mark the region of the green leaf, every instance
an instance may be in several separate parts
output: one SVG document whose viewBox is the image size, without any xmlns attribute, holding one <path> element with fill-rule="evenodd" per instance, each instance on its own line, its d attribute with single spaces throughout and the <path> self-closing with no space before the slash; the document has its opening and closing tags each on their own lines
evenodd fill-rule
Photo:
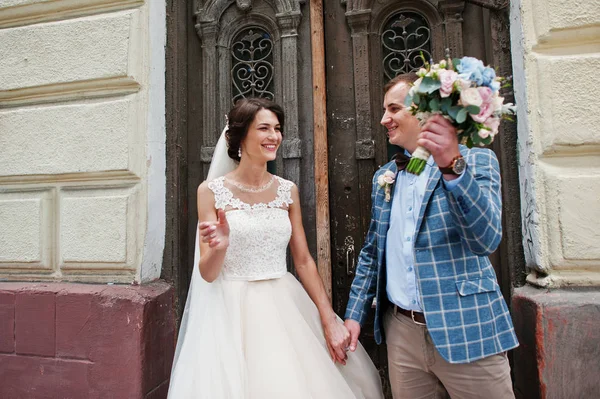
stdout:
<svg viewBox="0 0 600 399">
<path fill-rule="evenodd" d="M 415 93 L 413 97 L 412 98 L 412 102 L 417 105 L 419 105 L 420 101 L 420 97 L 418 93 Z"/>
<path fill-rule="evenodd" d="M 467 115 L 467 110 L 466 108 L 462 108 L 458 113 L 456 117 L 456 121 L 460 124 L 466 121 Z"/>
<path fill-rule="evenodd" d="M 468 113 L 474 115 L 478 115 L 480 112 L 480 108 L 479 106 L 471 105 L 466 108 Z"/>
<path fill-rule="evenodd" d="M 447 113 L 448 113 L 452 103 L 452 101 L 450 97 L 447 97 L 441 100 L 441 105 L 440 107 L 442 112 Z"/>
<path fill-rule="evenodd" d="M 457 120 L 457 116 L 460 110 L 464 109 L 460 106 L 453 106 L 448 109 L 448 115 L 452 117 L 455 120 Z"/>
<path fill-rule="evenodd" d="M 437 98 L 432 98 L 429 103 L 429 107 L 431 111 L 438 112 L 440 109 L 440 104 Z"/>
<path fill-rule="evenodd" d="M 412 96 L 407 94 L 406 98 L 405 99 L 404 104 L 406 107 L 410 107 L 411 106 L 413 101 L 413 97 Z"/>
<path fill-rule="evenodd" d="M 466 145 L 468 148 L 472 148 L 474 145 L 474 144 L 471 137 L 470 136 L 467 140 Z"/>
<path fill-rule="evenodd" d="M 419 107 L 419 111 L 423 112 L 427 111 L 427 106 L 428 104 L 425 98 L 424 100 L 420 102 Z"/>
<path fill-rule="evenodd" d="M 460 65 L 460 61 L 461 62 L 459 58 L 453 58 L 452 61 L 453 65 L 455 70 L 457 70 L 457 66 Z"/>
<path fill-rule="evenodd" d="M 430 77 L 424 77 L 420 85 L 419 86 L 418 92 L 421 93 L 428 93 L 428 94 L 432 93 L 437 90 L 441 87 L 441 82 L 438 80 L 434 79 Z"/>
</svg>

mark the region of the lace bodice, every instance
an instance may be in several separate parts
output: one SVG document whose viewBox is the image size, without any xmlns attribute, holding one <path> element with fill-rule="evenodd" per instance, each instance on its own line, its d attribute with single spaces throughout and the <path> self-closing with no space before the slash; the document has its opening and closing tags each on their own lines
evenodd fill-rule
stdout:
<svg viewBox="0 0 600 399">
<path fill-rule="evenodd" d="M 225 178 L 221 177 L 209 182 L 208 186 L 213 192 L 215 196 L 215 208 L 227 210 L 227 218 L 230 228 L 229 245 L 225 257 L 222 274 L 225 279 L 245 280 L 249 281 L 279 278 L 287 272 L 286 259 L 286 252 L 292 230 L 287 207 L 293 202 L 291 198 L 291 190 L 293 183 L 276 176 L 278 186 L 275 198 L 269 202 L 263 203 L 249 204 L 235 197 L 231 189 L 224 184 Z"/>
</svg>

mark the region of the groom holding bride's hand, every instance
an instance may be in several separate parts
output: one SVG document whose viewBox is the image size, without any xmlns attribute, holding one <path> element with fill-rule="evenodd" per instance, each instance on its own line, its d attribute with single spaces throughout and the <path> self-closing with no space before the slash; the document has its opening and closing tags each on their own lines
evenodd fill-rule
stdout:
<svg viewBox="0 0 600 399">
<path fill-rule="evenodd" d="M 454 398 L 514 399 L 506 351 L 518 345 L 508 310 L 488 256 L 498 247 L 502 234 L 500 176 L 496 155 L 488 149 L 469 149 L 458 144 L 455 128 L 443 117 L 435 115 L 421 128 L 417 119 L 407 111 L 404 101 L 412 82 L 417 76 L 403 75 L 392 80 L 385 86 L 384 113 L 381 124 L 387 128 L 390 143 L 406 149 L 376 172 L 373 180 L 371 225 L 361 252 L 347 307 L 345 324 L 350 333 L 350 351 L 355 351 L 360 331 L 374 298 L 376 298 L 375 337 L 377 343 L 387 342 L 390 380 L 394 398 L 444 397 L 446 391 Z M 407 157 L 418 146 L 424 147 L 432 153 L 423 172 L 418 176 L 406 172 Z M 387 171 L 395 177 L 387 195 L 377 179 Z"/>
</svg>

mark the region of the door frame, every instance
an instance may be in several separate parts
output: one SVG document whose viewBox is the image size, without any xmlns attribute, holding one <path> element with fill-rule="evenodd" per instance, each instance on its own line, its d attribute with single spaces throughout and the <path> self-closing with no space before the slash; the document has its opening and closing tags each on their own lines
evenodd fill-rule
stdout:
<svg viewBox="0 0 600 399">
<path fill-rule="evenodd" d="M 191 277 L 188 262 L 194 231 L 190 231 L 187 219 L 196 212 L 190 212 L 196 205 L 188 202 L 188 192 L 190 187 L 189 164 L 189 151 L 199 151 L 191 143 L 188 133 L 195 123 L 188 116 L 190 112 L 198 112 L 196 102 L 189 98 L 188 76 L 194 65 L 199 65 L 199 52 L 189 50 L 188 44 L 190 40 L 197 40 L 194 23 L 194 12 L 191 1 L 184 0 L 166 0 L 167 14 L 166 83 L 166 170 L 167 184 L 165 245 L 161 277 L 174 285 L 176 315 L 180 317 Z M 503 155 L 499 157 L 503 181 L 503 222 L 504 236 L 500 246 L 503 291 L 509 304 L 513 288 L 524 285 L 526 276 L 521 233 L 521 206 L 518 173 L 516 123 L 504 123 L 492 147 L 495 152 Z M 332 289 L 331 248 L 329 174 L 327 154 L 327 126 L 321 115 L 324 111 L 323 99 L 325 87 L 317 74 L 313 78 L 313 106 L 315 129 L 314 141 L 315 183 L 318 245 L 317 250 L 317 260 L 320 272 L 330 293 Z M 507 0 L 467 0 L 472 3 L 488 9 L 490 14 L 491 52 L 488 58 L 502 76 L 512 76 L 512 62 L 510 48 L 509 13 Z M 322 0 L 311 0 L 309 6 L 311 18 L 323 25 Z M 324 41 L 315 36 L 311 38 L 314 47 L 313 54 L 324 54 Z M 313 63 L 313 74 L 325 67 Z M 440 0 L 440 3 L 456 4 L 457 0 Z M 504 100 L 513 101 L 513 93 L 509 93 Z"/>
</svg>

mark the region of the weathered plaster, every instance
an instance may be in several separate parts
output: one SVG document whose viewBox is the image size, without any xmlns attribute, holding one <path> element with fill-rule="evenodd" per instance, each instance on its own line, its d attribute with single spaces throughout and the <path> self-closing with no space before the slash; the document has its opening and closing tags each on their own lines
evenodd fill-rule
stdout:
<svg viewBox="0 0 600 399">
<path fill-rule="evenodd" d="M 527 265 L 532 271 L 528 277 L 529 282 L 544 286 L 596 284 L 600 279 L 600 253 L 597 248 L 600 237 L 595 222 L 600 216 L 600 138 L 597 128 L 600 124 L 600 115 L 592 111 L 595 100 L 593 87 L 600 86 L 597 71 L 600 66 L 600 0 L 568 2 L 550 0 L 543 2 L 528 0 L 511 1 L 511 28 L 515 97 L 518 108 L 518 137 L 523 229 L 523 241 Z"/>
<path fill-rule="evenodd" d="M 165 235 L 165 45 L 166 1 L 90 0 L 86 9 L 80 1 L 59 0 L 51 2 L 18 2 L 7 8 L 5 3 L 0 5 L 0 72 L 0 192 L 0 278 L 8 280 L 53 280 L 127 283 L 152 281 L 160 276 Z M 43 14 L 59 8 L 63 19 Z"/>
<path fill-rule="evenodd" d="M 151 281 L 160 277 L 165 240 L 166 220 L 166 148 L 165 144 L 166 136 L 165 107 L 165 56 L 166 34 L 166 7 L 165 0 L 157 0 L 149 3 L 149 57 L 149 73 L 147 123 L 147 151 L 146 155 L 147 163 L 147 206 L 148 212 L 146 226 L 137 226 L 146 228 L 146 234 L 139 280 L 143 282 Z"/>
</svg>

